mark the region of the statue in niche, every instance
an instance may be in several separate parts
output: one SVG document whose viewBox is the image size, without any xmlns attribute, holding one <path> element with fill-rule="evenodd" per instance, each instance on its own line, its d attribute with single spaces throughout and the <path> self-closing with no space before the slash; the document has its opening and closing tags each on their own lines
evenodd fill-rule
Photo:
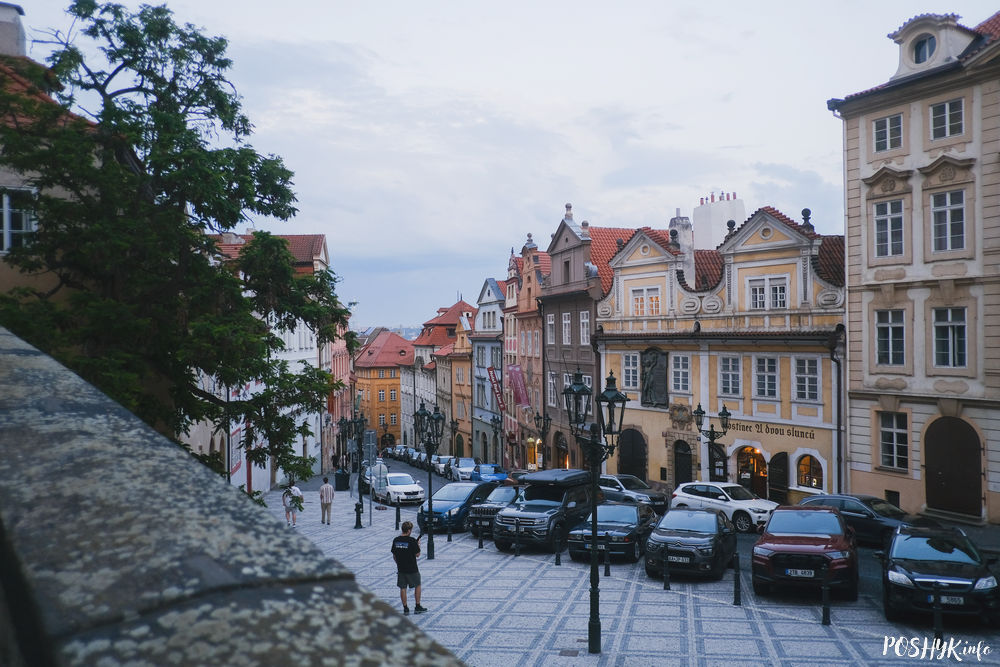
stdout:
<svg viewBox="0 0 1000 667">
<path fill-rule="evenodd" d="M 642 373 L 641 378 L 641 404 L 644 406 L 667 407 L 667 387 L 666 356 L 657 349 L 648 349 L 642 353 L 641 358 Z"/>
</svg>

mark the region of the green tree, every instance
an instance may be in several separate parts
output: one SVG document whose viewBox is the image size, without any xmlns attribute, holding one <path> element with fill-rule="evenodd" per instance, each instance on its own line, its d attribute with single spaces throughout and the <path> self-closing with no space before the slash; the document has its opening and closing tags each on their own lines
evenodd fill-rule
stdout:
<svg viewBox="0 0 1000 667">
<path fill-rule="evenodd" d="M 301 416 L 320 410 L 334 385 L 329 374 L 317 369 L 292 369 L 274 357 L 283 347 L 280 330 L 305 321 L 322 345 L 346 329 L 350 310 L 337 299 L 333 272 L 296 276 L 291 254 L 283 239 L 258 231 L 234 259 L 221 256 L 216 236 L 257 215 L 287 220 L 295 214 L 292 175 L 278 156 L 258 154 L 248 142 L 252 127 L 226 74 L 231 66 L 223 37 L 207 37 L 190 25 L 179 26 L 166 6 L 143 6 L 133 13 L 119 5 L 77 0 L 67 9 L 79 33 L 53 32 L 49 69 L 8 58 L 29 86 L 12 80 L 0 83 L 0 165 L 21 174 L 33 190 L 19 205 L 34 212 L 38 230 L 4 258 L 31 279 L 0 296 L 0 323 L 47 351 L 160 431 L 175 437 L 200 421 L 247 424 L 246 443 L 261 440 L 268 446 L 246 451 L 252 463 L 261 464 L 269 457 L 295 478 L 308 478 L 309 461 L 295 455 L 293 443 L 309 430 Z M 208 376 L 221 387 L 259 386 L 260 390 L 229 402 L 203 385 Z M 349 347 L 357 341 L 347 332 Z"/>
</svg>

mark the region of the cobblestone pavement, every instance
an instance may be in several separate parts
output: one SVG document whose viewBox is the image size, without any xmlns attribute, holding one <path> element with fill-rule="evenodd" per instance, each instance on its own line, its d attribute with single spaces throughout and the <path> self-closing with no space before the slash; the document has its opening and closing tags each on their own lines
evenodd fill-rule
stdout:
<svg viewBox="0 0 1000 667">
<path fill-rule="evenodd" d="M 958 653 L 933 660 L 929 650 L 910 657 L 912 639 L 920 650 L 934 639 L 930 621 L 916 617 L 894 625 L 883 619 L 879 584 L 864 585 L 856 603 L 834 599 L 830 625 L 824 627 L 819 594 L 785 593 L 758 599 L 751 590 L 748 558 L 741 558 L 742 606 L 734 606 L 733 573 L 729 570 L 721 581 L 671 580 L 671 590 L 665 592 L 662 581 L 648 578 L 641 563 L 611 562 L 611 576 L 605 577 L 602 564 L 600 586 L 601 654 L 588 654 L 589 564 L 572 562 L 564 552 L 559 566 L 551 553 L 526 548 L 520 556 L 498 552 L 488 539 L 480 550 L 477 539 L 466 533 L 434 536 L 435 560 L 426 560 L 427 536 L 421 538 L 422 603 L 430 612 L 407 617 L 470 666 L 633 665 L 901 665 L 927 663 L 1000 664 L 1000 631 L 972 619 L 946 619 L 944 635 Z M 321 477 L 299 484 L 305 494 L 305 509 L 296 527 L 326 555 L 353 570 L 359 583 L 396 608 L 401 608 L 389 543 L 396 534 L 395 509 L 373 510 L 366 495 L 362 529 L 355 529 L 354 497 L 347 491 L 336 492 L 332 525 L 321 524 L 317 492 Z M 284 521 L 279 491 L 271 491 L 266 498 L 270 511 Z M 887 638 L 904 638 L 902 657 L 891 648 L 884 653 Z M 403 507 L 400 519 L 415 521 L 416 507 Z M 978 645 L 979 655 L 967 652 Z M 862 557 L 872 559 L 870 549 Z"/>
</svg>

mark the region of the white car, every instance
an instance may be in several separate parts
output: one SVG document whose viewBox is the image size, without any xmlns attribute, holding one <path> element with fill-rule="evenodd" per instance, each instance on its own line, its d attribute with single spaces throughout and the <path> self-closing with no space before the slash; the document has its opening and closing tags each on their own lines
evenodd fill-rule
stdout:
<svg viewBox="0 0 1000 667">
<path fill-rule="evenodd" d="M 433 462 L 434 469 L 436 473 L 442 476 L 445 474 L 445 469 L 447 465 L 454 457 L 448 456 L 438 456 Z"/>
<path fill-rule="evenodd" d="M 698 481 L 681 484 L 672 494 L 671 508 L 696 508 L 717 509 L 723 512 L 733 523 L 739 532 L 750 532 L 757 526 L 765 524 L 778 503 L 760 498 L 738 484 L 722 482 L 703 482 Z"/>
<path fill-rule="evenodd" d="M 381 485 L 377 483 L 374 487 L 374 499 L 388 503 L 386 504 L 407 503 L 422 503 L 425 499 L 425 491 L 420 485 L 416 483 L 410 474 L 404 473 L 388 473 L 385 478 L 385 483 Z"/>
<path fill-rule="evenodd" d="M 466 457 L 461 457 L 452 460 L 450 468 L 451 480 L 458 481 L 469 480 L 472 472 L 477 464 L 474 458 Z"/>
</svg>

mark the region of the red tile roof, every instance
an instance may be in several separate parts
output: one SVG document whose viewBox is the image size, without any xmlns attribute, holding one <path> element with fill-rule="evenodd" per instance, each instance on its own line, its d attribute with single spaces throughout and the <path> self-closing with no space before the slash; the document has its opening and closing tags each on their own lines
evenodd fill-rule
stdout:
<svg viewBox="0 0 1000 667">
<path fill-rule="evenodd" d="M 449 308 L 440 308 L 436 317 L 424 323 L 423 329 L 420 334 L 412 343 L 417 346 L 429 346 L 437 349 L 455 340 L 456 333 L 449 334 L 449 330 L 455 330 L 463 313 L 471 313 L 470 321 L 474 319 L 478 310 L 461 299 Z"/>
<path fill-rule="evenodd" d="M 637 230 L 626 228 L 600 227 L 589 226 L 589 231 L 591 242 L 590 253 L 592 262 L 597 268 L 602 288 L 602 294 L 607 294 L 613 281 L 613 271 L 609 265 L 609 261 L 618 251 L 618 239 L 627 244 Z"/>
<path fill-rule="evenodd" d="M 397 334 L 387 330 L 382 332 L 357 354 L 355 361 L 355 368 L 379 368 L 394 367 L 402 365 L 407 366 L 413 366 L 414 356 L 413 344 Z"/>
<path fill-rule="evenodd" d="M 293 267 L 296 273 L 305 274 L 314 272 L 314 260 L 322 258 L 325 235 L 321 234 L 311 234 L 307 235 L 274 235 L 285 240 L 294 259 Z M 215 240 L 217 246 L 224 257 L 232 259 L 238 256 L 244 244 L 252 239 L 252 234 L 232 234 L 238 241 L 234 243 L 223 243 L 225 236 L 216 234 L 209 237 Z"/>
<path fill-rule="evenodd" d="M 539 250 L 535 255 L 535 264 L 538 270 L 542 275 L 546 276 L 551 273 L 551 257 L 547 252 Z"/>
<path fill-rule="evenodd" d="M 817 275 L 827 282 L 835 286 L 841 287 L 845 286 L 845 254 L 844 237 L 839 235 L 823 236 L 817 256 L 813 258 L 813 267 Z"/>
<path fill-rule="evenodd" d="M 60 86 L 47 67 L 27 57 L 3 55 L 0 58 L 0 83 L 6 92 L 58 108 L 60 105 L 34 80 L 43 81 L 51 88 Z M 5 118 L 3 122 L 13 125 L 30 124 L 36 118 L 17 115 L 13 118 Z M 81 117 L 65 111 L 66 120 L 73 118 L 80 119 Z M 85 120 L 88 125 L 96 127 L 95 123 Z"/>
</svg>

